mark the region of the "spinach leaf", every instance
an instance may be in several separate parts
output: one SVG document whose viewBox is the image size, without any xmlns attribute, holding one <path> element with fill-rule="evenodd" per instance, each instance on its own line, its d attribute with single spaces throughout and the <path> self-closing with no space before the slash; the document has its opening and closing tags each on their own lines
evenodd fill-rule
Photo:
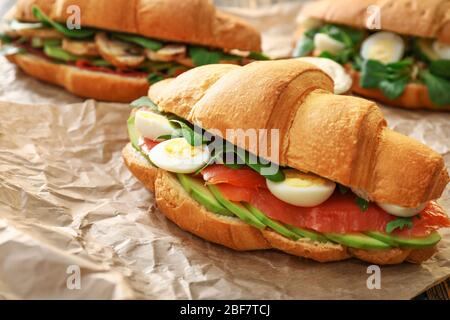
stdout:
<svg viewBox="0 0 450 320">
<path fill-rule="evenodd" d="M 75 38 L 80 39 L 92 37 L 94 35 L 95 31 L 91 29 L 85 28 L 77 30 L 70 30 L 64 25 L 58 22 L 56 22 L 51 19 L 45 14 L 36 6 L 32 6 L 32 12 L 35 17 L 46 26 L 52 27 L 59 32 L 66 36 L 70 38 Z"/>
<path fill-rule="evenodd" d="M 314 49 L 314 41 L 310 38 L 309 38 L 305 36 L 298 41 L 293 53 L 294 58 L 295 57 L 301 57 L 309 55 Z"/>
<path fill-rule="evenodd" d="M 395 230 L 397 229 L 402 230 L 405 228 L 411 229 L 413 226 L 412 218 L 398 218 L 394 220 L 393 220 L 386 224 L 386 230 L 385 228 L 386 233 L 390 234 L 391 233 Z"/>
<path fill-rule="evenodd" d="M 430 72 L 435 75 L 439 77 L 445 78 L 450 80 L 450 60 L 435 60 L 431 62 L 430 67 Z"/>
<path fill-rule="evenodd" d="M 441 106 L 450 105 L 450 81 L 446 79 L 433 75 L 430 71 L 426 70 L 422 70 L 419 75 L 424 82 L 428 89 L 429 95 L 431 99 L 436 105 Z"/>
<path fill-rule="evenodd" d="M 163 45 L 161 42 L 157 41 L 147 38 L 135 35 L 126 34 L 120 33 L 115 33 L 111 35 L 114 38 L 122 41 L 129 42 L 133 43 L 145 48 L 149 49 L 153 51 L 157 51 L 163 47 Z"/>
<path fill-rule="evenodd" d="M 189 46 L 188 51 L 189 55 L 193 61 L 195 66 L 198 66 L 210 64 L 216 64 L 223 60 L 240 60 L 243 58 L 225 53 L 223 51 L 217 50 L 211 50 L 207 48 L 198 46 Z"/>
<path fill-rule="evenodd" d="M 223 54 L 222 52 L 209 50 L 207 48 L 196 46 L 190 46 L 188 50 L 189 54 L 193 61 L 195 66 L 200 66 L 210 64 L 215 64 L 219 63 L 221 59 Z"/>
</svg>

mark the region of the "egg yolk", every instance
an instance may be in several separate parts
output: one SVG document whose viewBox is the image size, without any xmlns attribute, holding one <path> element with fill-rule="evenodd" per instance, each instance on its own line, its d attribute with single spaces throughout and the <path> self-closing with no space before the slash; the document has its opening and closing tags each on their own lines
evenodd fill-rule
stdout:
<svg viewBox="0 0 450 320">
<path fill-rule="evenodd" d="M 285 177 L 284 183 L 290 186 L 295 187 L 310 187 L 320 185 L 324 185 L 328 182 L 325 179 L 313 174 L 309 174 L 300 172 L 295 170 L 286 170 L 284 171 Z"/>
<path fill-rule="evenodd" d="M 175 158 L 181 159 L 192 158 L 196 156 L 202 152 L 199 148 L 194 147 L 187 143 L 187 141 L 183 139 L 175 139 L 170 141 L 165 147 L 165 152 L 169 155 Z"/>
<path fill-rule="evenodd" d="M 391 53 L 395 50 L 393 41 L 387 40 L 378 40 L 377 42 L 373 44 L 369 50 L 368 55 L 369 58 L 371 58 L 382 61 L 389 61 L 391 57 Z"/>
</svg>

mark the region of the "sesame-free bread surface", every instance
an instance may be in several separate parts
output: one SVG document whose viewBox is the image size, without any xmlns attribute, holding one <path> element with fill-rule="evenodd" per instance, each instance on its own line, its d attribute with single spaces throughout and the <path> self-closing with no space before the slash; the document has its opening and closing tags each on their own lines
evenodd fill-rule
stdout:
<svg viewBox="0 0 450 320">
<path fill-rule="evenodd" d="M 82 26 L 121 32 L 131 33 L 157 39 L 196 44 L 227 49 L 236 49 L 254 51 L 261 51 L 261 41 L 259 32 L 247 23 L 237 18 L 216 9 L 210 0 L 83 0 L 19 0 L 15 12 L 15 18 L 22 21 L 35 21 L 32 11 L 33 4 L 37 6 L 52 19 L 63 23 L 73 13 L 67 10 L 69 6 L 79 6 Z"/>
</svg>

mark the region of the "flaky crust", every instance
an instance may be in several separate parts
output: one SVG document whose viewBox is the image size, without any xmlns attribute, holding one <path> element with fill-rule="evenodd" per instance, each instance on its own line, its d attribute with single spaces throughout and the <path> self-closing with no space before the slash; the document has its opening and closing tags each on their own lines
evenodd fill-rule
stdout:
<svg viewBox="0 0 450 320">
<path fill-rule="evenodd" d="M 367 9 L 370 6 L 379 6 L 381 14 L 381 29 L 391 31 L 402 34 L 430 38 L 436 38 L 445 43 L 450 43 L 450 2 L 446 0 L 341 0 L 337 1 L 331 0 L 321 0 L 307 3 L 302 9 L 301 14 L 333 23 L 342 24 L 358 28 L 366 28 L 366 21 L 368 16 Z"/>
<path fill-rule="evenodd" d="M 70 92 L 82 97 L 92 98 L 97 100 L 129 103 L 130 102 L 146 94 L 150 85 L 145 78 L 137 78 L 92 71 L 80 69 L 66 64 L 56 64 L 32 54 L 17 54 L 8 56 L 8 60 L 16 64 L 26 73 L 34 77 L 43 81 L 63 87 Z"/>
<path fill-rule="evenodd" d="M 428 91 L 428 89 L 424 84 L 418 83 L 409 83 L 406 87 L 403 93 L 399 98 L 392 100 L 384 96 L 380 89 L 364 88 L 360 86 L 360 73 L 352 69 L 348 69 L 353 79 L 353 84 L 351 90 L 356 94 L 382 102 L 391 105 L 404 108 L 413 109 L 426 109 L 440 111 L 450 111 L 450 105 L 442 106 L 438 106 L 431 101 Z"/>
<path fill-rule="evenodd" d="M 225 135 L 227 129 L 256 129 L 279 130 L 280 148 L 271 145 L 271 137 L 266 137 L 269 152 L 265 153 L 266 149 L 249 145 L 249 139 L 240 139 L 235 136 L 226 136 L 230 142 L 260 155 L 282 165 L 317 174 L 362 192 L 373 201 L 411 207 L 439 198 L 449 180 L 443 157 L 417 141 L 397 133 L 387 128 L 382 113 L 375 103 L 359 97 L 332 95 L 333 82 L 327 75 L 313 65 L 295 60 L 281 60 L 252 63 L 243 67 L 214 65 L 204 66 L 190 70 L 173 80 L 165 82 L 149 92 L 149 97 L 165 111 L 171 112 L 221 136 Z"/>
<path fill-rule="evenodd" d="M 260 51 L 261 47 L 260 35 L 257 30 L 242 20 L 215 9 L 210 0 L 124 0 L 18 0 L 15 18 L 24 21 L 36 21 L 31 11 L 32 6 L 36 5 L 56 21 L 65 22 L 69 14 L 66 9 L 71 5 L 77 5 L 81 10 L 81 25 L 101 29 L 138 34 L 152 38 L 175 41 L 228 49 L 237 49 L 253 51 Z"/>
<path fill-rule="evenodd" d="M 125 163 L 135 177 L 143 183 L 146 188 L 155 193 L 157 205 L 162 213 L 181 228 L 209 241 L 225 246 L 232 249 L 242 251 L 268 249 L 276 249 L 289 254 L 314 260 L 320 262 L 340 261 L 354 257 L 367 262 L 381 265 L 401 263 L 406 260 L 415 263 L 420 263 L 428 259 L 435 252 L 435 248 L 415 250 L 394 248 L 387 250 L 365 250 L 348 248 L 339 244 L 315 242 L 307 239 L 301 239 L 297 241 L 290 240 L 268 229 L 259 230 L 247 224 L 236 218 L 222 216 L 212 213 L 190 197 L 178 182 L 175 176 L 170 173 L 152 166 L 129 144 L 122 151 Z"/>
</svg>

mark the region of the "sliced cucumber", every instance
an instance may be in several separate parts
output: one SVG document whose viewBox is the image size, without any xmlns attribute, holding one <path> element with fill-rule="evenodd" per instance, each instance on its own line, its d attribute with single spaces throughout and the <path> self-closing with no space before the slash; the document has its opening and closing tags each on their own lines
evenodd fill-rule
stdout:
<svg viewBox="0 0 450 320">
<path fill-rule="evenodd" d="M 220 191 L 216 186 L 212 185 L 208 185 L 209 189 L 218 201 L 226 208 L 237 216 L 242 220 L 251 225 L 259 229 L 264 229 L 265 225 L 259 220 L 246 208 L 242 204 L 230 201 L 223 196 Z"/>
<path fill-rule="evenodd" d="M 442 239 L 438 232 L 434 232 L 429 235 L 425 237 L 413 237 L 409 238 L 396 236 L 394 235 L 390 235 L 378 232 L 366 232 L 367 235 L 376 239 L 392 245 L 404 248 L 418 249 L 433 246 L 438 243 Z"/>
<path fill-rule="evenodd" d="M 361 233 L 342 234 L 332 233 L 326 233 L 325 236 L 329 239 L 333 241 L 349 247 L 355 248 L 366 249 L 389 249 L 390 245 L 386 243 Z"/>
<path fill-rule="evenodd" d="M 301 237 L 307 238 L 315 241 L 322 242 L 329 242 L 329 240 L 324 236 L 322 234 L 315 231 L 301 228 L 295 227 L 291 225 L 285 225 L 288 229 L 296 234 Z"/>
<path fill-rule="evenodd" d="M 267 217 L 267 216 L 258 209 L 249 204 L 244 204 L 247 209 L 259 220 L 268 227 L 272 229 L 276 232 L 290 239 L 295 241 L 299 239 L 301 237 L 284 226 Z"/>
<path fill-rule="evenodd" d="M 178 173 L 177 177 L 179 181 L 183 187 L 195 200 L 201 204 L 208 210 L 215 213 L 228 216 L 234 216 L 234 214 L 221 205 L 207 187 L 203 185 L 200 181 L 187 175 Z"/>
</svg>

